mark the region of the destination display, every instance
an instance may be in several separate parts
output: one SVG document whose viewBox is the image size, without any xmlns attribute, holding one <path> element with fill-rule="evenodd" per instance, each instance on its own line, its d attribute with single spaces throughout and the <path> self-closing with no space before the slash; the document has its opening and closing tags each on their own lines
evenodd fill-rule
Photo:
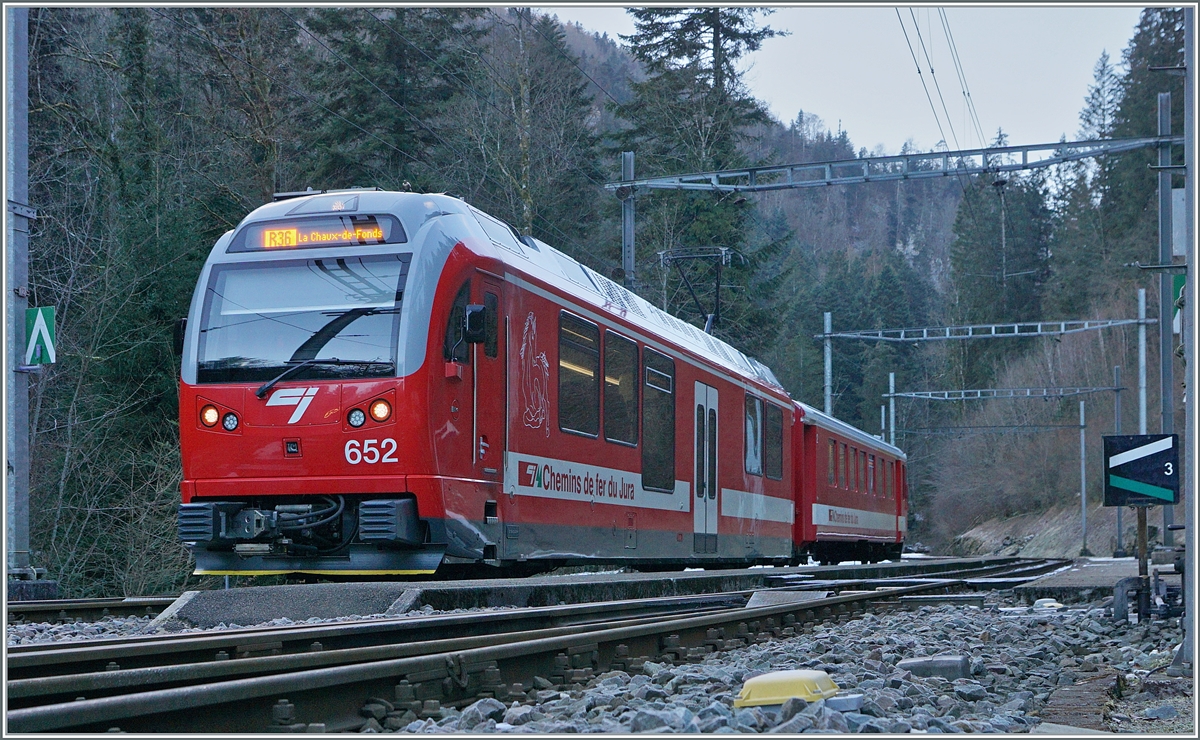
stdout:
<svg viewBox="0 0 1200 740">
<path fill-rule="evenodd" d="M 406 241 L 403 229 L 396 218 L 386 215 L 341 215 L 272 221 L 250 224 L 236 234 L 228 252 L 263 251 L 326 247 L 344 247 L 399 243 Z"/>
</svg>

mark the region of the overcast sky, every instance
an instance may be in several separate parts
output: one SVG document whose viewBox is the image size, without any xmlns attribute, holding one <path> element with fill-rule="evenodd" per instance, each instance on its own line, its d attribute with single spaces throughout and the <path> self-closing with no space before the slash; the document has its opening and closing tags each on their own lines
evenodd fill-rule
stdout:
<svg viewBox="0 0 1200 740">
<path fill-rule="evenodd" d="M 841 122 L 856 147 L 893 154 L 910 138 L 918 151 L 931 151 L 943 137 L 934 116 L 935 108 L 950 149 L 980 147 L 937 7 L 901 8 L 887 7 L 779 7 L 764 21 L 775 29 L 790 31 L 790 36 L 767 40 L 760 51 L 747 56 L 745 79 L 753 95 L 766 102 L 775 118 L 787 123 L 801 110 L 819 116 L 831 131 Z M 1037 144 L 1077 138 L 1080 112 L 1098 59 L 1106 49 L 1113 64 L 1118 66 L 1139 18 L 1141 7 L 1108 5 L 1100 7 L 946 7 L 944 12 L 981 128 L 989 142 L 1002 127 L 1013 144 Z M 620 7 L 539 7 L 539 10 L 612 37 L 633 32 L 632 18 Z M 921 46 L 922 39 L 932 63 L 932 76 Z M 917 55 L 923 74 L 919 77 L 912 53 Z M 922 77 L 928 87 L 933 109 L 922 86 Z"/>
</svg>

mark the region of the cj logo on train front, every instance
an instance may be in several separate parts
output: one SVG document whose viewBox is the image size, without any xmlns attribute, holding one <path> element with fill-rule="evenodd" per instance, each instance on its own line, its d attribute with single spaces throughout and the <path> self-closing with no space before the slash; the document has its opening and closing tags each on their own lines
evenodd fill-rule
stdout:
<svg viewBox="0 0 1200 740">
<path fill-rule="evenodd" d="M 292 414 L 287 423 L 292 424 L 299 422 L 319 390 L 317 386 L 310 387 L 288 388 L 277 390 L 266 403 L 267 406 L 296 406 L 296 410 Z"/>
</svg>

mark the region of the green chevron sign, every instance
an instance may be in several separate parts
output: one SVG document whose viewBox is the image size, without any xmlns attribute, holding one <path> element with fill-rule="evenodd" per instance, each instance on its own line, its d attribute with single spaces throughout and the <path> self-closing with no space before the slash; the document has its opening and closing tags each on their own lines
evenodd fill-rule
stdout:
<svg viewBox="0 0 1200 740">
<path fill-rule="evenodd" d="M 1178 504 L 1180 500 L 1178 435 L 1125 435 L 1103 436 L 1104 456 L 1105 506 L 1141 506 Z"/>
<path fill-rule="evenodd" d="M 26 308 L 26 335 L 27 341 L 24 356 L 24 365 L 32 365 L 51 364 L 56 362 L 55 335 L 55 306 Z"/>
</svg>

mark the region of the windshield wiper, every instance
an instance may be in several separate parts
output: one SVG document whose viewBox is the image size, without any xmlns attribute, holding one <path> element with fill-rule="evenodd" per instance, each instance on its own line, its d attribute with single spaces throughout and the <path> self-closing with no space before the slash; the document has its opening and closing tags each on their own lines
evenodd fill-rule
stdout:
<svg viewBox="0 0 1200 740">
<path fill-rule="evenodd" d="M 395 366 L 391 361 L 365 360 L 343 360 L 336 358 L 321 359 L 317 358 L 311 358 L 300 362 L 288 361 L 289 367 L 257 389 L 256 395 L 260 400 L 279 382 L 294 374 L 304 367 L 320 364 L 329 365 L 378 365 Z"/>
</svg>

